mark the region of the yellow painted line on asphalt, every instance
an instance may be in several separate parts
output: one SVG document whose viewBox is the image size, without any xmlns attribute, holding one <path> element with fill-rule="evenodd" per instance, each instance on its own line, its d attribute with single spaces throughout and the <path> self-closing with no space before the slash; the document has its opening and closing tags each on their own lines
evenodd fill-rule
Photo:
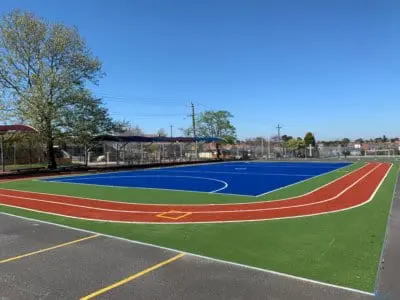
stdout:
<svg viewBox="0 0 400 300">
<path fill-rule="evenodd" d="M 175 261 L 179 259 L 185 255 L 184 253 L 181 253 L 167 260 L 161 262 L 140 272 L 128 277 L 124 279 L 92 293 L 86 296 L 81 298 L 80 300 L 88 300 L 105 293 L 115 288 L 125 284 L 146 274 L 159 268 Z"/>
<path fill-rule="evenodd" d="M 95 234 L 97 235 L 93 235 L 79 239 L 64 243 L 60 244 L 47 248 L 42 249 L 37 251 L 31 252 L 21 255 L 5 259 L 1 260 L 0 259 L 0 264 L 1 264 L 17 260 L 34 255 L 46 252 L 63 247 L 74 244 L 91 239 L 95 238 L 100 236 L 100 234 Z"/>
</svg>

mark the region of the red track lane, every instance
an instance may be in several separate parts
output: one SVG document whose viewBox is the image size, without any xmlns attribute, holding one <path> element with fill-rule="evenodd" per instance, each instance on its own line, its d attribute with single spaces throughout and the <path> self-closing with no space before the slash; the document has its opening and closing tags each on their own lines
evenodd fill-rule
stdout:
<svg viewBox="0 0 400 300">
<path fill-rule="evenodd" d="M 198 222 L 215 222 L 238 221 L 261 220 L 304 216 L 332 212 L 357 206 L 369 201 L 375 191 L 390 169 L 391 164 L 385 163 L 371 163 L 331 183 L 303 196 L 277 201 L 257 202 L 241 204 L 193 205 L 157 205 L 126 203 L 118 203 L 114 202 L 55 195 L 7 190 L 0 190 L 0 203 L 6 205 L 66 216 L 85 219 L 119 222 L 185 223 Z M 175 214 L 166 214 L 165 216 L 179 219 L 175 219 L 156 216 L 161 212 L 165 213 L 172 210 L 183 212 Z M 191 214 L 184 215 L 184 211 Z"/>
</svg>

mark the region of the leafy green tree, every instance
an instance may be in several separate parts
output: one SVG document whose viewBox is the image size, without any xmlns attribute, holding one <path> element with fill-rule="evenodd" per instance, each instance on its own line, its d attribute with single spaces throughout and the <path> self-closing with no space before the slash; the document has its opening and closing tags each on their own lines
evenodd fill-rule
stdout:
<svg viewBox="0 0 400 300">
<path fill-rule="evenodd" d="M 94 136 L 110 133 L 120 133 L 124 131 L 127 124 L 123 122 L 115 122 L 109 115 L 107 109 L 103 107 L 102 99 L 95 98 L 87 91 L 79 91 L 70 102 L 75 104 L 63 108 L 62 118 L 59 119 L 64 121 L 59 124 L 64 130 L 54 136 L 61 137 L 67 136 L 75 144 L 84 146 L 87 152 L 97 143 L 92 141 Z"/>
<path fill-rule="evenodd" d="M 284 142 L 286 142 L 294 138 L 291 136 L 286 135 L 282 135 L 281 140 Z"/>
<path fill-rule="evenodd" d="M 351 141 L 347 138 L 343 138 L 341 142 L 342 147 L 343 146 L 347 146 L 350 142 Z"/>
<path fill-rule="evenodd" d="M 284 143 L 284 147 L 290 151 L 293 151 L 301 149 L 303 146 L 304 148 L 304 142 L 303 140 L 293 139 L 293 138 Z"/>
<path fill-rule="evenodd" d="M 84 88 L 87 81 L 95 84 L 102 75 L 100 61 L 90 51 L 76 29 L 57 23 L 50 23 L 30 13 L 18 11 L 14 11 L 0 19 L 0 90 L 3 89 L 5 106 L 13 109 L 15 113 L 13 118 L 22 120 L 37 128 L 46 143 L 50 168 L 57 168 L 53 145 L 57 135 L 69 130 L 64 129 L 66 113 L 83 110 L 82 106 L 89 101 L 93 104 L 97 103 L 87 98 L 88 91 Z M 91 110 L 95 114 L 100 112 Z M 99 115 L 106 115 L 105 111 Z"/>
<path fill-rule="evenodd" d="M 383 135 L 382 140 L 382 142 L 386 143 L 388 140 L 389 139 L 385 136 L 387 135 Z"/>
<path fill-rule="evenodd" d="M 306 133 L 306 134 L 304 138 L 304 143 L 305 147 L 307 147 L 311 144 L 314 147 L 316 143 L 314 135 L 310 132 Z"/>
<path fill-rule="evenodd" d="M 234 118 L 230 112 L 221 110 L 219 111 L 206 111 L 201 113 L 197 119 L 197 135 L 205 137 L 205 136 L 223 138 L 232 137 L 236 137 L 236 128 L 232 125 L 230 119 Z"/>
<path fill-rule="evenodd" d="M 196 132 L 196 136 L 201 137 L 212 137 L 223 138 L 229 141 L 236 138 L 236 128 L 232 125 L 230 120 L 234 117 L 229 111 L 219 110 L 221 111 L 207 111 L 200 113 L 196 120 L 196 125 L 197 127 Z M 190 128 L 182 130 L 186 136 L 193 136 L 193 129 L 191 126 Z"/>
</svg>

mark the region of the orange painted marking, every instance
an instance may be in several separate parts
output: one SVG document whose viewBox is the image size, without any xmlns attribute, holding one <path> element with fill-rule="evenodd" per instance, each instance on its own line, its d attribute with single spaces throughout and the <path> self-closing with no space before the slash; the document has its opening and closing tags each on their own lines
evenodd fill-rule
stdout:
<svg viewBox="0 0 400 300">
<path fill-rule="evenodd" d="M 165 212 L 155 215 L 160 218 L 164 218 L 174 220 L 178 220 L 188 216 L 189 215 L 193 213 L 189 212 L 183 212 L 175 210 L 172 210 Z M 179 216 L 174 216 L 174 215 L 178 215 Z"/>
</svg>

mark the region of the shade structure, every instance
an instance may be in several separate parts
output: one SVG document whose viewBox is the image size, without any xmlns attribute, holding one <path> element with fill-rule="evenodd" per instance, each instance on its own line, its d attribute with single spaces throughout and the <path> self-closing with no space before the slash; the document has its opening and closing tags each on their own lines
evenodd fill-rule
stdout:
<svg viewBox="0 0 400 300">
<path fill-rule="evenodd" d="M 27 125 L 22 125 L 19 124 L 15 125 L 0 125 L 0 133 L 17 132 L 21 132 L 23 133 L 28 132 L 33 132 L 31 133 L 39 132 L 36 129 L 31 126 Z"/>
<path fill-rule="evenodd" d="M 205 142 L 209 143 L 214 142 L 223 142 L 224 140 L 220 138 L 208 137 L 195 137 L 197 138 L 191 137 L 157 137 L 135 136 L 125 136 L 105 135 L 101 135 L 94 138 L 93 137 L 93 141 L 103 142 L 120 142 L 125 143 L 134 142 L 155 143 L 159 142 L 166 143 L 172 143 L 179 142 L 184 143 Z"/>
</svg>

